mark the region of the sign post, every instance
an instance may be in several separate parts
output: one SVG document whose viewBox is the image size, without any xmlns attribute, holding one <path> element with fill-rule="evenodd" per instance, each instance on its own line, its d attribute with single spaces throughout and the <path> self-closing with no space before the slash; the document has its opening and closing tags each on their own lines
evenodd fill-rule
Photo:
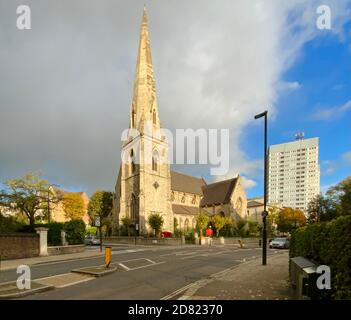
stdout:
<svg viewBox="0 0 351 320">
<path fill-rule="evenodd" d="M 135 231 L 136 229 L 135 236 L 135 247 L 137 243 L 137 234 L 139 229 L 139 225 L 137 222 L 135 225 Z"/>
<path fill-rule="evenodd" d="M 97 216 L 95 220 L 95 226 L 99 228 L 100 244 L 100 252 L 102 252 L 102 237 L 101 222 L 101 217 L 99 216 Z"/>
</svg>

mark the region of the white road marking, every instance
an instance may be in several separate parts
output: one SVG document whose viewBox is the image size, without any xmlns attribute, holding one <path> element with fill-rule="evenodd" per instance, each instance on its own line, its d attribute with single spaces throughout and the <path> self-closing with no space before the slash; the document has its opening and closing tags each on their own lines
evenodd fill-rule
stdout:
<svg viewBox="0 0 351 320">
<path fill-rule="evenodd" d="M 150 259 L 144 258 L 139 258 L 137 259 L 132 259 L 123 261 L 117 264 L 123 268 L 127 271 L 131 271 L 135 270 L 152 266 L 157 265 L 159 265 L 165 263 L 165 261 L 161 262 L 156 262 Z M 139 260 L 144 260 L 149 262 L 149 264 L 144 265 L 137 267 L 131 268 L 125 265 L 124 263 L 130 262 L 133 261 L 137 261 Z M 115 262 L 114 264 L 116 264 Z"/>
<path fill-rule="evenodd" d="M 232 267 L 231 267 L 210 275 L 206 278 L 198 280 L 187 285 L 163 297 L 159 300 L 169 300 L 173 298 L 186 290 L 185 294 L 179 297 L 177 300 L 186 300 L 194 294 L 200 288 L 205 285 L 210 283 L 214 280 L 221 277 L 221 276 L 227 272 L 235 269 L 241 265 L 237 265 Z M 242 262 L 244 262 L 241 260 L 236 260 Z"/>
<path fill-rule="evenodd" d="M 118 265 L 125 269 L 127 271 L 129 271 L 131 269 L 129 268 L 122 263 L 118 263 Z"/>
</svg>

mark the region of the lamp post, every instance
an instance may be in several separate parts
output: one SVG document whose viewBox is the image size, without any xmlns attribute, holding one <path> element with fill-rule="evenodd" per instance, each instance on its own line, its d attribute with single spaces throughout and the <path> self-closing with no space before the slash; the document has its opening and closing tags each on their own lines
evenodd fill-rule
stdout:
<svg viewBox="0 0 351 320">
<path fill-rule="evenodd" d="M 263 220 L 262 241 L 262 265 L 266 265 L 267 263 L 267 233 L 266 218 L 268 214 L 267 209 L 267 119 L 268 111 L 266 111 L 262 113 L 255 116 L 255 119 L 259 119 L 263 117 L 264 117 L 264 210 L 262 216 Z"/>
<path fill-rule="evenodd" d="M 48 225 L 51 221 L 50 206 L 50 187 L 60 187 L 60 185 L 54 184 L 50 184 L 48 187 L 48 194 L 47 205 L 48 215 L 47 220 L 48 218 Z"/>
</svg>

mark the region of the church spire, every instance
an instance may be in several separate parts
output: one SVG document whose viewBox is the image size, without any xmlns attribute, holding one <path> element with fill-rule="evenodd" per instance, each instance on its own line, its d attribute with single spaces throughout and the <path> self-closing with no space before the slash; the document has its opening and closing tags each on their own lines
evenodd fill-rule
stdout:
<svg viewBox="0 0 351 320">
<path fill-rule="evenodd" d="M 130 126 L 137 129 L 142 128 L 144 124 L 140 122 L 148 121 L 159 128 L 159 122 L 157 106 L 157 102 L 155 84 L 151 54 L 147 14 L 145 6 L 144 8 L 140 32 L 140 36 L 138 53 L 134 83 L 131 116 Z"/>
</svg>

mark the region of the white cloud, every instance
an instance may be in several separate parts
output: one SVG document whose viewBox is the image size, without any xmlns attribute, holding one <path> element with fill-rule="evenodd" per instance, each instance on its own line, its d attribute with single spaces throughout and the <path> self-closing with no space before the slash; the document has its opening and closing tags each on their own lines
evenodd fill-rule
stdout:
<svg viewBox="0 0 351 320">
<path fill-rule="evenodd" d="M 2 116 L 0 120 L 0 176 L 5 178 L 21 174 L 23 170 L 41 169 L 51 173 L 51 178 L 61 184 L 84 185 L 91 191 L 98 187 L 113 188 L 119 167 L 120 132 L 127 127 L 142 7 L 139 1 L 106 0 L 96 1 L 77 0 L 60 4 L 53 1 L 32 0 L 33 18 L 33 30 L 24 34 L 14 28 L 9 13 L 14 12 L 12 5 L 0 3 L 1 39 L 11 39 L 0 42 L 0 91 Z M 251 179 L 261 172 L 262 162 L 247 157 L 241 148 L 241 133 L 257 113 L 267 108 L 272 116 L 278 112 L 275 104 L 281 88 L 298 89 L 299 79 L 287 84 L 283 82 L 283 75 L 297 60 L 304 44 L 326 32 L 317 29 L 315 25 L 318 0 L 249 0 L 220 0 L 176 0 L 147 2 L 153 58 L 161 119 L 166 128 L 231 128 L 231 173 L 237 172 Z M 325 1 L 332 6 L 333 33 L 341 35 L 341 27 L 350 16 L 346 8 L 348 0 Z M 6 138 L 8 132 L 13 132 L 11 140 Z"/>
<path fill-rule="evenodd" d="M 350 151 L 348 152 L 347 152 L 343 154 L 342 158 L 346 164 L 351 166 L 351 151 Z"/>
<path fill-rule="evenodd" d="M 347 152 L 343 153 L 340 157 L 334 160 L 326 160 L 322 162 L 321 163 L 322 174 L 325 175 L 330 175 L 342 168 L 348 167 L 351 166 L 351 150 Z"/>
<path fill-rule="evenodd" d="M 351 110 L 351 100 L 347 101 L 347 102 L 340 106 L 333 107 L 327 108 L 323 108 L 319 109 L 313 114 L 311 118 L 314 120 L 332 120 L 337 118 L 346 112 L 350 110 Z"/>
</svg>

